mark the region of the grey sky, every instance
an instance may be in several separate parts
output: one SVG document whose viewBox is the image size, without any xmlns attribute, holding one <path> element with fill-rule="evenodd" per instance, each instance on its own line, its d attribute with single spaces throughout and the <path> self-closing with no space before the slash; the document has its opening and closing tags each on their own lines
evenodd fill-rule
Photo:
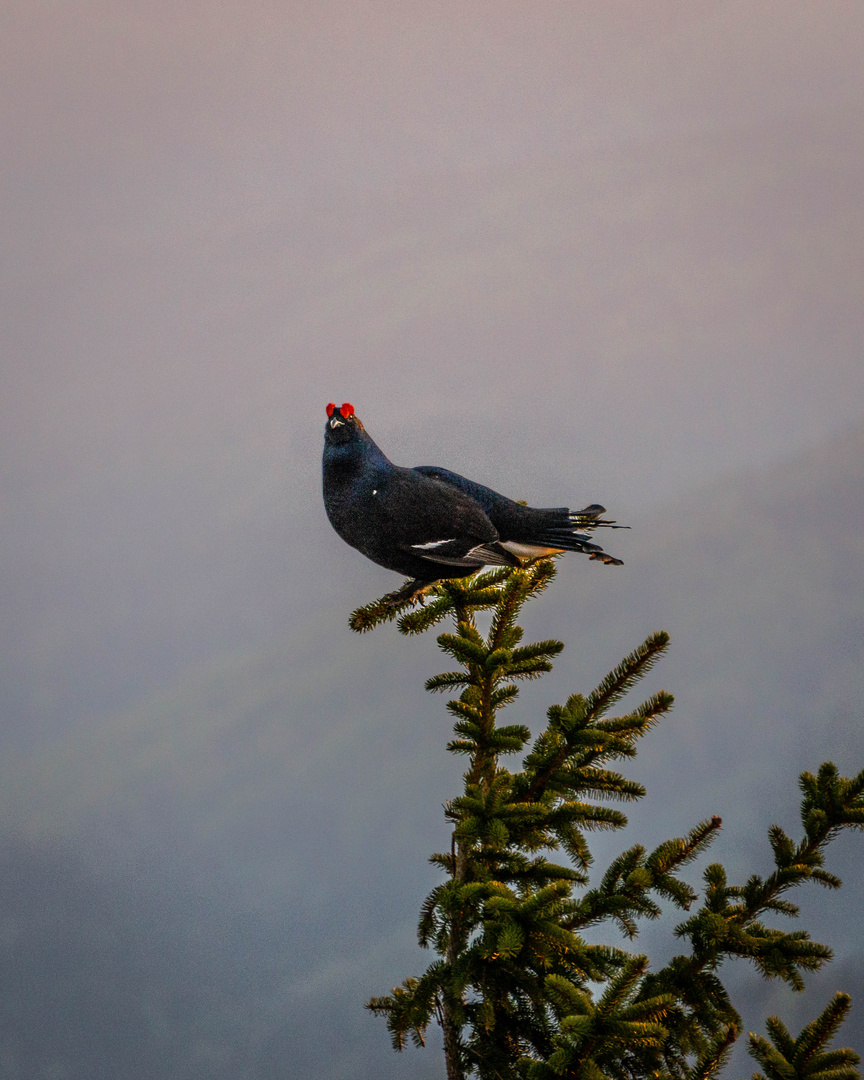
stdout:
<svg viewBox="0 0 864 1080">
<path fill-rule="evenodd" d="M 401 4 L 119 4 L 70 2 L 4 6 L 0 50 L 2 169 L 2 525 L 12 609 L 22 612 L 9 648 L 46 656 L 83 610 L 108 627 L 147 611 L 176 626 L 197 596 L 238 578 L 252 534 L 283 537 L 287 591 L 297 606 L 344 595 L 342 552 L 321 511 L 319 470 L 323 405 L 350 399 L 384 449 L 400 463 L 440 463 L 543 504 L 602 501 L 626 519 L 730 469 L 757 469 L 864 416 L 864 169 L 862 9 L 857 3 Z"/>
<path fill-rule="evenodd" d="M 722 561 L 746 529 L 775 541 L 764 508 L 718 487 L 722 504 L 738 507 L 730 534 L 686 547 L 692 603 L 680 608 L 681 568 L 672 558 L 653 571 L 645 522 L 657 508 L 730 472 L 760 472 L 864 419 L 864 8 L 859 2 L 641 0 L 629 3 L 0 0 L 0 747 L 9 775 L 7 821 L 22 824 L 0 840 L 23 926 L 9 970 L 31 972 L 33 941 L 49 980 L 67 949 L 70 1020 L 89 1038 L 77 943 L 100 927 L 83 912 L 124 910 L 117 952 L 106 934 L 106 968 L 117 974 L 117 999 L 142 1009 L 137 1030 L 156 1059 L 149 1016 L 163 1016 L 167 1040 L 205 1050 L 210 1026 L 228 1041 L 221 1077 L 270 1037 L 273 1074 L 291 1051 L 315 1056 L 303 1025 L 346 1006 L 343 966 L 389 980 L 394 953 L 410 949 L 426 846 L 398 910 L 327 906 L 334 869 L 321 866 L 320 831 L 355 861 L 365 889 L 396 878 L 368 870 L 366 750 L 381 740 L 410 788 L 412 770 L 442 769 L 436 793 L 377 859 L 438 830 L 438 787 L 444 787 L 441 740 L 424 724 L 407 727 L 422 676 L 400 683 L 405 644 L 357 642 L 345 631 L 345 611 L 399 582 L 342 545 L 325 520 L 320 496 L 320 456 L 325 402 L 350 400 L 382 448 L 400 464 L 440 464 L 542 505 L 604 503 L 635 531 L 618 536 L 628 564 L 608 593 L 578 563 L 545 609 L 579 657 L 573 610 L 610 614 L 608 658 L 654 627 L 663 602 L 683 621 L 683 649 L 674 687 L 684 704 L 690 672 L 708 701 L 727 701 L 712 677 L 777 707 L 768 731 L 737 717 L 755 747 L 782 745 L 810 629 L 824 652 L 810 656 L 817 673 L 805 689 L 841 717 L 793 715 L 789 730 L 849 748 L 860 665 L 826 666 L 856 624 L 858 510 L 853 438 L 840 483 L 826 449 L 803 507 L 787 469 L 776 516 L 792 530 L 789 559 L 778 558 L 773 577 L 757 539 L 743 571 Z M 172 967 L 140 983 L 162 1006 L 141 998 L 129 972 L 170 922 L 190 957 L 186 987 L 215 989 L 189 1022 L 190 1037 L 171 1017 Z M 302 778 L 341 770 L 335 778 L 350 830 L 308 818 Z M 285 994 L 324 979 L 295 1027 L 284 1027 Z M 312 961 L 325 926 L 342 925 L 323 976 Z M 309 886 L 300 922 L 284 924 L 284 896 Z M 687 713 L 692 748 L 709 725 L 699 697 Z M 215 950 L 224 926 L 227 952 L 197 953 L 201 921 Z M 381 1063 L 386 1039 L 369 1036 L 369 1060 Z M 268 1001 L 267 1022 L 234 1007 Z M 351 918 L 381 921 L 355 940 Z M 13 886 L 30 880 L 44 910 Z M 704 674 L 724 641 L 724 668 Z"/>
<path fill-rule="evenodd" d="M 461 391 L 535 433 L 560 409 L 585 421 L 579 451 L 604 429 L 620 441 L 634 424 L 652 437 L 655 460 L 672 482 L 783 450 L 860 413 L 862 278 L 862 10 L 856 3 L 486 4 L 69 4 L 7 5 L 2 35 L 3 141 L 4 428 L 8 462 L 93 466 L 108 454 L 117 465 L 141 455 L 158 472 L 166 443 L 174 463 L 233 438 L 241 455 L 253 444 L 266 456 L 305 455 L 324 400 L 349 396 L 377 431 L 407 427 L 398 445 L 416 455 L 429 445 L 429 409 L 440 432 L 430 449 L 443 454 L 464 414 L 484 444 L 495 425 L 453 399 Z"/>
</svg>

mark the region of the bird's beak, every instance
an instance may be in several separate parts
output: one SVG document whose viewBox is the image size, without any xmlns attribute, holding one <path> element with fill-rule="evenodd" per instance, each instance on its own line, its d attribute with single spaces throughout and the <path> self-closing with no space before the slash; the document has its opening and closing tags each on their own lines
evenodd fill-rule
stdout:
<svg viewBox="0 0 864 1080">
<path fill-rule="evenodd" d="M 340 419 L 335 415 L 330 418 L 330 428 L 334 429 L 339 426 L 343 426 L 344 421 Z"/>
</svg>

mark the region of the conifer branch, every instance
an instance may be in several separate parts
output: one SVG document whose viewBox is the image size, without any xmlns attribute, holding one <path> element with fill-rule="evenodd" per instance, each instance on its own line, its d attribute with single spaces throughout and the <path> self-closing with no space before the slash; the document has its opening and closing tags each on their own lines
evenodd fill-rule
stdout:
<svg viewBox="0 0 864 1080">
<path fill-rule="evenodd" d="M 367 1004 L 386 1020 L 394 1048 L 423 1044 L 429 1023 L 442 1027 L 448 1080 L 647 1080 L 709 1080 L 724 1064 L 742 1023 L 717 972 L 727 957 L 748 958 L 762 974 L 802 987 L 802 973 L 821 967 L 831 954 L 802 931 L 787 933 L 762 925 L 765 914 L 797 915 L 787 891 L 809 879 L 835 889 L 841 882 L 824 867 L 824 848 L 843 828 L 864 829 L 864 773 L 844 779 L 830 763 L 801 776 L 803 838 L 796 843 L 777 825 L 768 830 L 775 868 L 764 879 L 754 874 L 744 885 L 730 885 L 720 864 L 707 866 L 702 904 L 675 932 L 690 943 L 690 952 L 651 972 L 646 958 L 606 945 L 590 945 L 581 935 L 586 928 L 612 924 L 632 940 L 644 919 L 658 919 L 667 905 L 689 912 L 699 898 L 680 872 L 706 852 L 722 823 L 716 816 L 648 851 L 638 843 L 621 853 L 592 885 L 589 838 L 594 830 L 622 828 L 628 818 L 612 802 L 634 802 L 645 790 L 612 766 L 635 756 L 637 743 L 673 705 L 672 695 L 657 691 L 626 715 L 607 715 L 668 649 L 668 635 L 657 632 L 613 669 L 588 697 L 577 694 L 548 709 L 545 723 L 515 771 L 503 768 L 500 757 L 525 751 L 532 734 L 525 723 L 500 724 L 499 711 L 517 700 L 519 683 L 548 671 L 564 645 L 552 639 L 523 644 L 518 614 L 555 576 L 554 562 L 544 559 L 528 568 L 497 568 L 469 578 L 435 582 L 425 605 L 411 609 L 387 596 L 352 614 L 352 627 L 361 631 L 397 617 L 401 634 L 418 634 L 450 618 L 453 626 L 436 640 L 457 668 L 428 678 L 427 690 L 454 692 L 446 707 L 454 722 L 448 751 L 468 758 L 463 793 L 443 805 L 451 833 L 450 850 L 430 857 L 445 876 L 422 905 L 417 940 L 438 955 L 425 973 Z M 855 1080 L 852 1052 L 824 1050 L 848 1008 L 839 998 L 794 1041 L 775 1017 L 767 1022 L 772 1043 L 750 1037 L 769 1080 Z M 475 614 L 491 610 L 489 633 L 478 631 Z M 549 857 L 563 851 L 563 866 Z"/>
<path fill-rule="evenodd" d="M 718 1072 L 727 1062 L 733 1047 L 740 1033 L 740 1028 L 734 1024 L 726 1024 L 714 1038 L 708 1041 L 693 1066 L 686 1074 L 686 1080 L 707 1080 Z"/>
<path fill-rule="evenodd" d="M 635 752 L 634 741 L 648 731 L 658 718 L 670 710 L 673 704 L 672 696 L 664 692 L 654 695 L 626 717 L 601 719 L 597 711 L 610 696 L 621 697 L 611 685 L 611 674 L 587 700 L 578 695 L 572 695 L 565 706 L 553 706 L 549 711 L 551 737 L 545 733 L 538 740 L 532 753 L 527 760 L 525 774 L 531 781 L 523 797 L 527 799 L 539 799 L 552 783 L 561 778 L 561 769 L 567 764 L 584 768 L 609 758 L 634 756 Z M 641 677 L 656 657 L 668 644 L 668 635 L 661 635 L 667 639 L 648 650 L 651 639 L 616 669 L 622 681 L 631 685 Z"/>
<path fill-rule="evenodd" d="M 612 704 L 619 700 L 642 678 L 646 675 L 668 648 L 669 636 L 666 632 L 660 631 L 651 635 L 632 653 L 610 672 L 588 698 L 586 705 L 586 713 L 590 718 L 602 716 Z"/>
<path fill-rule="evenodd" d="M 702 910 L 676 929 L 677 936 L 690 938 L 693 949 L 691 969 L 716 968 L 726 955 L 750 959 L 765 977 L 780 977 L 799 991 L 804 985 L 800 972 L 816 970 L 832 957 L 829 948 L 812 941 L 804 930 L 790 934 L 764 927 L 758 919 L 767 912 L 797 915 L 797 907 L 781 898 L 786 891 L 811 879 L 831 888 L 840 887 L 839 879 L 824 870 L 824 848 L 842 828 L 860 828 L 864 811 L 864 771 L 851 779 L 840 777 L 834 765 L 826 762 L 815 776 L 805 771 L 798 780 L 803 794 L 801 814 L 806 836 L 796 845 L 777 825 L 768 832 L 776 869 L 764 879 L 754 874 L 743 886 L 728 886 L 724 869 L 715 863 L 705 871 L 706 895 Z"/>
<path fill-rule="evenodd" d="M 766 1022 L 770 1041 L 753 1033 L 749 1035 L 749 1052 L 765 1072 L 754 1073 L 755 1080 L 796 1080 L 860 1080 L 861 1073 L 854 1067 L 860 1063 L 860 1056 L 850 1049 L 826 1050 L 827 1046 L 841 1025 L 851 1005 L 851 999 L 847 994 L 837 993 L 818 1017 L 804 1028 L 797 1039 L 793 1039 L 779 1017 L 771 1015 Z"/>
<path fill-rule="evenodd" d="M 405 601 L 399 604 L 388 604 L 385 598 L 381 598 L 368 604 L 355 609 L 349 617 L 349 626 L 355 633 L 367 633 L 383 622 L 392 621 L 401 611 L 410 606 L 410 601 Z"/>
</svg>

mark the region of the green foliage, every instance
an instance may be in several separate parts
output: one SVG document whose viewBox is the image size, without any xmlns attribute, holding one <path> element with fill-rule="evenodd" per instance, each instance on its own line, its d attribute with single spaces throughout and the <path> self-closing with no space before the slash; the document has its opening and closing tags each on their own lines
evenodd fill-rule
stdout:
<svg viewBox="0 0 864 1080">
<path fill-rule="evenodd" d="M 773 1015 L 766 1022 L 770 1041 L 751 1032 L 749 1052 L 765 1072 L 754 1074 L 754 1080 L 845 1080 L 856 1080 L 860 1075 L 855 1067 L 861 1060 L 851 1049 L 825 1050 L 827 1045 L 836 1033 L 851 1005 L 851 999 L 847 994 L 837 993 L 819 1017 L 806 1026 L 797 1039 L 793 1039 L 780 1019 Z"/>
<path fill-rule="evenodd" d="M 438 955 L 425 973 L 367 1004 L 386 1020 L 395 1049 L 422 1043 L 433 1020 L 443 1028 L 448 1079 L 543 1080 L 554 1078 L 702 1080 L 722 1067 L 742 1025 L 718 973 L 733 957 L 750 960 L 761 974 L 803 989 L 803 975 L 830 960 L 830 950 L 800 931 L 777 930 L 762 921 L 769 916 L 796 916 L 797 909 L 784 894 L 810 879 L 832 889 L 841 883 L 824 869 L 824 849 L 842 828 L 864 828 L 864 774 L 843 779 L 830 763 L 801 777 L 803 838 L 797 843 L 774 825 L 769 834 L 775 867 L 769 875 L 731 886 L 721 864 L 706 867 L 702 898 L 679 876 L 682 869 L 705 853 L 723 822 L 716 816 L 648 852 L 638 844 L 619 854 L 594 884 L 588 836 L 596 829 L 620 829 L 628 823 L 621 806 L 642 798 L 643 788 L 617 770 L 619 763 L 636 755 L 638 741 L 672 708 L 673 697 L 662 691 L 622 714 L 609 715 L 668 649 L 668 635 L 656 632 L 614 668 L 588 696 L 576 694 L 547 710 L 547 723 L 533 741 L 525 724 L 498 725 L 498 712 L 516 700 L 520 683 L 548 672 L 564 644 L 552 639 L 525 645 L 516 619 L 524 603 L 546 588 L 556 573 L 553 561 L 543 560 L 526 569 L 497 568 L 466 579 L 436 582 L 422 607 L 382 600 L 352 613 L 351 626 L 360 633 L 395 617 L 402 634 L 420 634 L 450 616 L 454 630 L 438 634 L 438 645 L 458 667 L 427 680 L 426 690 L 456 694 L 446 705 L 454 720 L 454 737 L 447 749 L 467 759 L 463 793 L 444 805 L 452 830 L 450 850 L 430 857 L 446 876 L 423 903 L 418 931 L 420 944 Z M 777 1018 L 768 1021 L 775 1047 L 751 1037 L 751 1049 L 772 1080 L 807 1074 L 817 1080 L 852 1080 L 852 1052 L 815 1053 L 841 1022 L 848 1004 L 825 1013 L 793 1044 Z M 651 971 L 647 958 L 613 946 L 591 944 L 581 935 L 586 928 L 609 924 L 630 940 L 638 936 L 639 920 L 660 918 L 665 905 L 689 915 L 674 931 L 686 948 L 661 968 Z M 474 622 L 477 611 L 491 611 L 490 628 L 484 636 Z M 501 757 L 523 753 L 521 768 L 512 772 L 501 764 Z"/>
</svg>

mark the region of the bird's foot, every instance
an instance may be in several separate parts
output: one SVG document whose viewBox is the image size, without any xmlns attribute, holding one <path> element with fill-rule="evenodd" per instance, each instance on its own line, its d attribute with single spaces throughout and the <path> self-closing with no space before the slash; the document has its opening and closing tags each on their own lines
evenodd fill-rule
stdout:
<svg viewBox="0 0 864 1080">
<path fill-rule="evenodd" d="M 385 595 L 381 599 L 380 603 L 389 608 L 403 607 L 418 601 L 425 605 L 425 595 L 434 587 L 435 582 L 424 582 L 416 579 L 408 582 L 401 588 Z"/>
</svg>

